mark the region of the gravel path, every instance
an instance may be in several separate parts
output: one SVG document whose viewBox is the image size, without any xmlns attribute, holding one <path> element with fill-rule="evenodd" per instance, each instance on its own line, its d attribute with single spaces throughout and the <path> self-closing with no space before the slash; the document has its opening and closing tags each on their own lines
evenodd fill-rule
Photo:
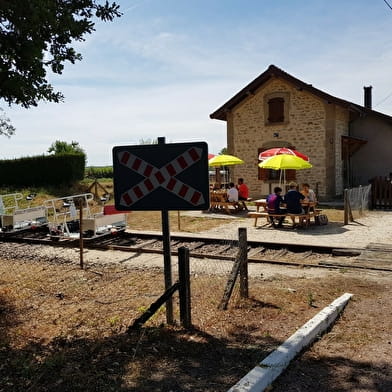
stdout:
<svg viewBox="0 0 392 392">
<path fill-rule="evenodd" d="M 370 243 L 392 243 L 392 211 L 370 211 L 366 215 L 347 225 L 343 225 L 343 223 L 331 222 L 327 225 L 323 226 L 318 226 L 312 225 L 307 229 L 296 229 L 288 228 L 276 229 L 265 224 L 266 220 L 263 218 L 258 220 L 258 227 L 253 227 L 254 219 L 243 217 L 235 219 L 225 219 L 226 224 L 214 229 L 204 231 L 198 234 L 210 236 L 217 236 L 230 239 L 238 238 L 238 227 L 246 227 L 248 239 L 270 242 L 318 245 L 323 245 L 341 247 L 364 248 Z M 206 215 L 211 218 L 213 214 Z M 207 214 L 197 213 L 202 216 Z"/>
</svg>

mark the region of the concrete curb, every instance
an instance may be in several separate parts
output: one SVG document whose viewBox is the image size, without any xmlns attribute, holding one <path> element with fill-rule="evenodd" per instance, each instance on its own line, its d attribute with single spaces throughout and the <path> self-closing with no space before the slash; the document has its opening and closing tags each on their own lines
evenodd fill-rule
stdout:
<svg viewBox="0 0 392 392">
<path fill-rule="evenodd" d="M 309 345 L 333 323 L 339 314 L 344 308 L 352 296 L 350 293 L 345 293 L 334 301 L 301 327 L 300 329 L 291 336 L 280 346 L 247 374 L 227 392 L 262 392 L 280 375 L 289 364 L 292 359 L 305 347 Z"/>
</svg>

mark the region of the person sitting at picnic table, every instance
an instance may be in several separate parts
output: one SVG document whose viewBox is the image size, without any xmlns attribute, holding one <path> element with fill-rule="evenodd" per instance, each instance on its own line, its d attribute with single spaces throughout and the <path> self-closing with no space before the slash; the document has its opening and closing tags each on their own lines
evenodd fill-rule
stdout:
<svg viewBox="0 0 392 392">
<path fill-rule="evenodd" d="M 237 188 L 238 192 L 238 200 L 242 202 L 240 203 L 239 204 L 239 208 L 242 209 L 248 210 L 247 205 L 246 207 L 245 201 L 247 201 L 249 197 L 249 190 L 248 186 L 244 183 L 244 179 L 239 177 L 238 182 Z"/>
<path fill-rule="evenodd" d="M 274 189 L 274 193 L 269 195 L 266 200 L 267 204 L 268 214 L 273 215 L 282 215 L 282 217 L 277 218 L 278 222 L 278 225 L 276 226 L 274 220 L 274 216 L 269 217 L 270 221 L 274 227 L 281 227 L 283 226 L 283 221 L 285 217 L 286 211 L 286 210 L 281 208 L 282 204 L 284 203 L 284 199 L 281 195 L 283 189 L 279 187 L 275 187 Z"/>
<path fill-rule="evenodd" d="M 304 201 L 312 203 L 316 203 L 317 201 L 315 192 L 311 189 L 310 190 L 310 185 L 307 183 L 303 183 L 301 186 L 302 188 L 300 192 L 301 193 L 302 193 L 305 197 Z M 310 210 L 314 210 L 314 206 L 308 207 L 310 206 L 304 206 L 305 213 L 306 212 L 308 212 Z"/>
<path fill-rule="evenodd" d="M 229 202 L 238 202 L 238 191 L 233 182 L 230 182 L 229 187 L 229 188 L 227 191 L 227 197 Z"/>
<path fill-rule="evenodd" d="M 244 179 L 243 178 L 239 178 L 238 181 L 237 190 L 238 188 L 238 199 L 240 200 L 244 200 L 246 201 L 249 197 L 249 191 L 248 186 L 244 183 Z"/>
<path fill-rule="evenodd" d="M 310 190 L 310 185 L 307 183 L 303 183 L 302 186 L 302 188 L 300 192 L 306 197 L 304 198 L 311 202 L 316 202 L 316 197 L 315 193 L 311 188 Z"/>
<path fill-rule="evenodd" d="M 294 182 L 290 182 L 288 191 L 284 197 L 288 214 L 293 214 L 298 215 L 305 214 L 305 212 L 301 204 L 301 201 L 305 199 L 305 196 L 297 190 L 297 184 Z M 295 225 L 295 217 L 293 216 L 291 217 L 293 224 L 294 227 Z M 300 226 L 303 222 L 303 219 L 299 219 L 300 223 Z"/>
</svg>

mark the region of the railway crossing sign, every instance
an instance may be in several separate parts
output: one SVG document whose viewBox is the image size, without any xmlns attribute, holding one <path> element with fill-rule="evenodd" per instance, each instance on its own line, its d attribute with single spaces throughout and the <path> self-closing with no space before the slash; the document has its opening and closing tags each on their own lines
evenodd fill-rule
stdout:
<svg viewBox="0 0 392 392">
<path fill-rule="evenodd" d="M 205 210 L 209 208 L 208 145 L 204 142 L 197 142 L 193 143 L 164 143 L 149 145 L 117 146 L 113 148 L 113 172 L 115 208 L 120 211 L 139 210 Z"/>
</svg>

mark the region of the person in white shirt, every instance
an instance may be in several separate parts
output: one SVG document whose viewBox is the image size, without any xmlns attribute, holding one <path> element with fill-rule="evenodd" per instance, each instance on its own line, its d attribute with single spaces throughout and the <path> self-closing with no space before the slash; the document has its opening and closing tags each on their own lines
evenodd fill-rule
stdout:
<svg viewBox="0 0 392 392">
<path fill-rule="evenodd" d="M 310 185 L 307 183 L 303 183 L 302 185 L 302 189 L 300 192 L 304 195 L 307 200 L 311 202 L 317 202 L 315 193 L 311 188 L 310 190 Z"/>
<path fill-rule="evenodd" d="M 311 189 L 310 190 L 310 185 L 307 183 L 303 183 L 302 186 L 302 190 L 299 192 L 302 193 L 305 197 L 305 201 L 311 202 L 312 203 L 316 203 L 317 201 L 315 192 Z M 304 208 L 305 212 L 312 211 L 314 211 L 314 206 L 308 207 L 310 206 L 304 206 Z"/>
<path fill-rule="evenodd" d="M 228 189 L 227 193 L 228 201 L 231 202 L 238 202 L 238 191 L 233 182 L 232 181 L 229 185 L 230 188 Z"/>
</svg>

